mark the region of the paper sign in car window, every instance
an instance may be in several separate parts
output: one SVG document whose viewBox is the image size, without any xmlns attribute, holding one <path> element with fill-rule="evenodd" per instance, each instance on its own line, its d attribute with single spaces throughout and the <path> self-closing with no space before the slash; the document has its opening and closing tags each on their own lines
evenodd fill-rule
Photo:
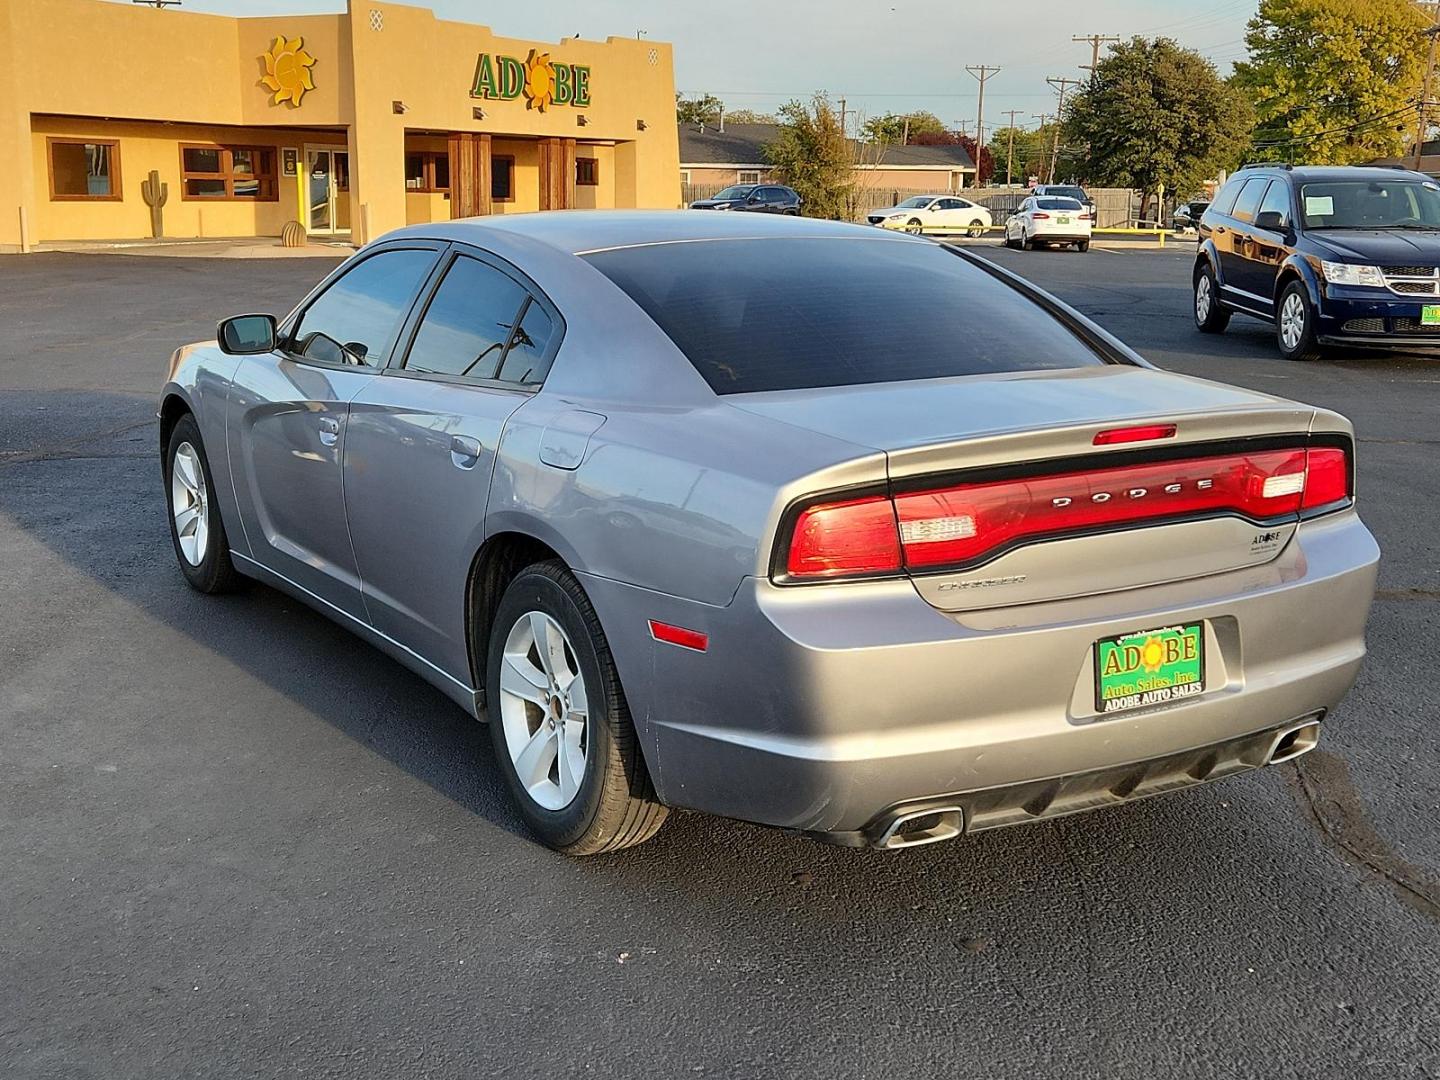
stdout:
<svg viewBox="0 0 1440 1080">
<path fill-rule="evenodd" d="M 1305 196 L 1305 211 L 1307 216 L 1330 216 L 1334 214 L 1333 197 L 1325 196 Z"/>
</svg>

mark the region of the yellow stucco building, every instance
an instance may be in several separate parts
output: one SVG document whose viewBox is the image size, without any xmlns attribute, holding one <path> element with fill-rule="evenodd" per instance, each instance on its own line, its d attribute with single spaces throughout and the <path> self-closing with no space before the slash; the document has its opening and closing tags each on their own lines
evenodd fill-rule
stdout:
<svg viewBox="0 0 1440 1080">
<path fill-rule="evenodd" d="M 481 214 L 573 207 L 674 207 L 679 199 L 672 54 L 669 44 L 629 38 L 538 43 L 496 36 L 488 27 L 440 20 L 427 9 L 373 0 L 349 0 L 345 14 L 235 18 L 88 0 L 0 0 L 0 252 L 47 241 L 127 239 L 160 235 L 177 238 L 279 235 L 287 222 L 298 221 L 310 235 L 364 241 L 405 224 Z"/>
</svg>

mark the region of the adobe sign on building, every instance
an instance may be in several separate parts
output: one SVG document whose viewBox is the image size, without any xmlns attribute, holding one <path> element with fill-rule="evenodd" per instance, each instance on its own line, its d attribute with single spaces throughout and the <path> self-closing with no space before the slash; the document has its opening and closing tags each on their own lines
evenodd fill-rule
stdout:
<svg viewBox="0 0 1440 1080">
<path fill-rule="evenodd" d="M 351 0 L 343 14 L 235 18 L 88 0 L 0 0 L 0 68 L 10 76 L 0 82 L 0 252 L 43 241 L 164 237 L 276 236 L 293 220 L 312 236 L 360 242 L 406 224 L 471 215 L 558 208 L 674 207 L 679 201 L 671 46 L 627 37 L 538 43 L 500 37 L 484 26 L 441 20 L 423 7 Z"/>
</svg>

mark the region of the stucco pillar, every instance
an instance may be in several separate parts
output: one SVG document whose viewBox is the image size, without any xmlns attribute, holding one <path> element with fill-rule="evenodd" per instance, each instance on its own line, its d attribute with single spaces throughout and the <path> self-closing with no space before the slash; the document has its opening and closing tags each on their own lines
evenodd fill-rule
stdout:
<svg viewBox="0 0 1440 1080">
<path fill-rule="evenodd" d="M 16 65 L 13 53 L 18 32 L 12 0 L 0 0 L 0 251 L 10 252 L 20 250 L 22 213 L 28 218 L 30 242 L 36 242 L 36 192 L 29 113 L 20 97 L 14 74 Z"/>
<path fill-rule="evenodd" d="M 386 35 L 369 30 L 369 7 L 347 3 L 348 30 L 354 101 L 354 120 L 347 133 L 351 175 L 351 220 L 354 240 L 367 243 L 406 224 L 406 195 L 404 161 L 405 115 L 395 111 L 392 90 L 383 74 L 396 64 L 396 57 L 386 51 Z"/>
</svg>

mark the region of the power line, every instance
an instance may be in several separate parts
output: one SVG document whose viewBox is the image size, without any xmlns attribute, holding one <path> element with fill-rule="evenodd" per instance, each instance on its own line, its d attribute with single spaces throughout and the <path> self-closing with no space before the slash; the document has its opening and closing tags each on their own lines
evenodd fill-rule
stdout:
<svg viewBox="0 0 1440 1080">
<path fill-rule="evenodd" d="M 1058 91 L 1059 99 L 1056 115 L 1057 121 L 1063 119 L 1066 98 L 1069 87 L 1082 85 L 1081 80 L 1064 77 L 1047 77 L 1046 82 Z M 1060 126 L 1057 122 L 1054 138 L 1054 148 L 1051 161 L 1051 172 L 1046 182 L 1051 183 L 1055 181 L 1054 172 L 1058 162 L 1060 131 Z"/>
</svg>

